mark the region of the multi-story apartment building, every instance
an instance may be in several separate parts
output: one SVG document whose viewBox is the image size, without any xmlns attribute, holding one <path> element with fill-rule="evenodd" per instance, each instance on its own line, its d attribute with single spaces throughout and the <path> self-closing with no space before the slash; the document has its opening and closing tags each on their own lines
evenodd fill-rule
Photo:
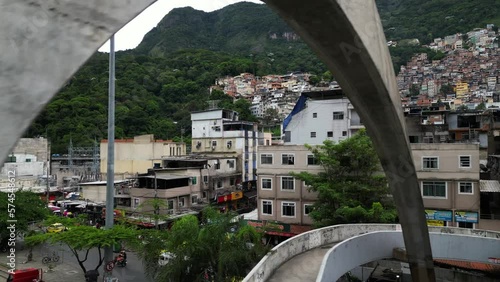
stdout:
<svg viewBox="0 0 500 282">
<path fill-rule="evenodd" d="M 261 220 L 276 221 L 294 226 L 308 225 L 312 224 L 312 220 L 308 215 L 314 202 L 317 198 L 317 193 L 308 191 L 308 186 L 302 181 L 296 179 L 289 174 L 292 172 L 298 173 L 304 171 L 316 173 L 322 170 L 315 159 L 312 153 L 303 145 L 284 145 L 280 146 L 267 146 L 259 147 L 259 173 L 257 187 L 258 185 L 258 218 Z M 294 234 L 294 229 L 287 232 Z"/>
<path fill-rule="evenodd" d="M 337 142 L 348 138 L 356 133 L 359 129 L 364 128 L 361 119 L 350 102 L 344 95 L 342 90 L 327 90 L 329 91 L 305 92 L 300 97 L 290 115 L 284 120 L 283 127 L 285 144 L 322 144 L 324 140 L 331 140 Z"/>
<path fill-rule="evenodd" d="M 239 174 L 236 178 L 235 185 L 242 185 L 244 189 L 250 186 L 255 188 L 257 166 L 256 159 L 257 149 L 259 141 L 259 133 L 257 128 L 257 124 L 251 122 L 239 121 L 238 113 L 232 110 L 216 109 L 213 109 L 200 112 L 195 112 L 191 114 L 192 124 L 192 154 L 207 156 L 211 158 L 222 157 L 226 158 L 231 157 L 237 159 L 235 166 Z"/>
<path fill-rule="evenodd" d="M 479 158 L 479 144 L 453 144 L 445 143 L 425 144 L 421 143 L 419 144 L 411 144 L 413 159 L 421 189 L 421 193 L 426 211 L 427 220 L 433 225 L 463 227 L 468 228 L 481 228 L 481 223 L 479 219 L 480 199 L 479 179 L 480 175 Z"/>
<path fill-rule="evenodd" d="M 136 136 L 132 139 L 116 139 L 114 144 L 115 150 L 114 154 L 115 158 L 114 168 L 115 170 L 115 178 L 125 179 L 128 177 L 132 177 L 139 173 L 146 173 L 151 168 L 155 166 L 159 167 L 164 157 L 177 156 L 181 156 L 186 155 L 186 145 L 182 143 L 165 140 L 155 140 L 154 135 L 151 134 L 147 135 Z M 106 178 L 108 150 L 108 141 L 104 139 L 100 145 L 100 167 L 102 178 Z"/>
</svg>

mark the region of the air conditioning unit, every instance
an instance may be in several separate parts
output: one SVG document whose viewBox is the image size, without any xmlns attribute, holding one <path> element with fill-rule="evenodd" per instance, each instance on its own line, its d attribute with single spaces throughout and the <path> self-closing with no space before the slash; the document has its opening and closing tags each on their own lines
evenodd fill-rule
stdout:
<svg viewBox="0 0 500 282">
<path fill-rule="evenodd" d="M 184 206 L 183 202 L 179 202 L 178 205 L 179 207 L 183 207 Z"/>
<path fill-rule="evenodd" d="M 216 148 L 216 146 L 212 146 L 212 150 L 215 150 Z"/>
<path fill-rule="evenodd" d="M 201 141 L 198 141 L 196 145 L 196 148 L 200 148 L 202 144 Z"/>
</svg>

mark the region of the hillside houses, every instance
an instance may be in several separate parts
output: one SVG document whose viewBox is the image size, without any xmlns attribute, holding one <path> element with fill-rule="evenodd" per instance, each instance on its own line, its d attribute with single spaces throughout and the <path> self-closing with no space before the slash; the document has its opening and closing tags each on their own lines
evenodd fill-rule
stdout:
<svg viewBox="0 0 500 282">
<path fill-rule="evenodd" d="M 498 45 L 498 35 L 489 24 L 487 29 L 476 29 L 464 35 L 458 34 L 448 36 L 443 39 L 437 38 L 428 47 L 435 50 L 446 52 L 447 56 L 441 60 L 433 60 L 425 54 L 418 54 L 409 61 L 406 66 L 401 66 L 400 72 L 397 77 L 398 86 L 402 97 L 418 94 L 424 97 L 433 98 L 438 97 L 444 100 L 446 94 L 453 94 L 455 99 L 459 99 L 465 103 L 497 102 L 500 86 L 498 82 L 500 57 Z M 444 85 L 452 87 L 452 91 L 448 89 L 442 89 Z"/>
</svg>

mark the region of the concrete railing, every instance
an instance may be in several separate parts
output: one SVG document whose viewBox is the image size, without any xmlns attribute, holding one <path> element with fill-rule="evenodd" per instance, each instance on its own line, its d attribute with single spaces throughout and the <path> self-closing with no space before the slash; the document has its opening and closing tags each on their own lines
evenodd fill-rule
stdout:
<svg viewBox="0 0 500 282">
<path fill-rule="evenodd" d="M 243 282 L 250 282 L 257 281 L 262 282 L 267 280 L 281 265 L 295 256 L 315 248 L 334 243 L 340 242 L 359 235 L 377 231 L 401 231 L 401 226 L 397 224 L 349 224 L 345 225 L 338 225 L 321 228 L 309 231 L 288 239 L 275 247 L 265 256 L 261 260 L 244 279 Z M 467 235 L 472 236 L 495 238 L 500 238 L 500 232 L 449 227 L 429 227 L 429 232 Z"/>
<path fill-rule="evenodd" d="M 358 235 L 376 231 L 393 230 L 401 230 L 400 225 L 394 224 L 350 224 L 346 225 L 336 225 L 313 230 L 300 234 L 285 241 L 273 248 L 252 270 L 245 278 L 243 282 L 250 282 L 257 281 L 261 282 L 265 281 L 284 263 L 296 255 L 321 246 L 343 241 L 350 238 Z"/>
<path fill-rule="evenodd" d="M 393 257 L 393 250 L 396 248 L 404 248 L 403 234 L 399 231 L 379 231 L 353 237 L 338 244 L 328 251 L 323 260 L 317 278 L 316 282 L 335 282 L 346 273 L 356 267 L 370 262 Z M 500 253 L 500 239 L 496 238 L 486 238 L 470 235 L 430 232 L 430 239 L 432 251 L 432 255 L 434 259 L 454 259 L 464 261 L 472 261 L 476 262 L 489 263 L 489 258 L 498 256 Z"/>
</svg>

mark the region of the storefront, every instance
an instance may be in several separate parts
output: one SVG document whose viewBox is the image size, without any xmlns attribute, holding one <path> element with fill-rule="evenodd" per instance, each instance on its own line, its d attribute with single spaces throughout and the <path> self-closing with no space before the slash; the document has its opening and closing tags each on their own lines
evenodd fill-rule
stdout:
<svg viewBox="0 0 500 282">
<path fill-rule="evenodd" d="M 243 200 L 243 191 L 236 191 L 238 192 L 227 193 L 229 194 L 218 196 L 217 199 L 217 203 L 219 207 L 219 208 L 222 212 L 231 211 L 235 211 L 239 209 L 239 203 L 242 198 Z"/>
<path fill-rule="evenodd" d="M 426 208 L 425 213 L 426 217 L 428 226 L 452 226 L 453 216 L 453 214 L 451 210 L 427 210 Z"/>
<path fill-rule="evenodd" d="M 456 211 L 454 215 L 455 217 L 455 222 L 457 222 L 457 227 L 466 228 L 475 228 L 474 224 L 477 224 L 479 216 L 478 217 L 478 212 L 462 211 Z"/>
</svg>

